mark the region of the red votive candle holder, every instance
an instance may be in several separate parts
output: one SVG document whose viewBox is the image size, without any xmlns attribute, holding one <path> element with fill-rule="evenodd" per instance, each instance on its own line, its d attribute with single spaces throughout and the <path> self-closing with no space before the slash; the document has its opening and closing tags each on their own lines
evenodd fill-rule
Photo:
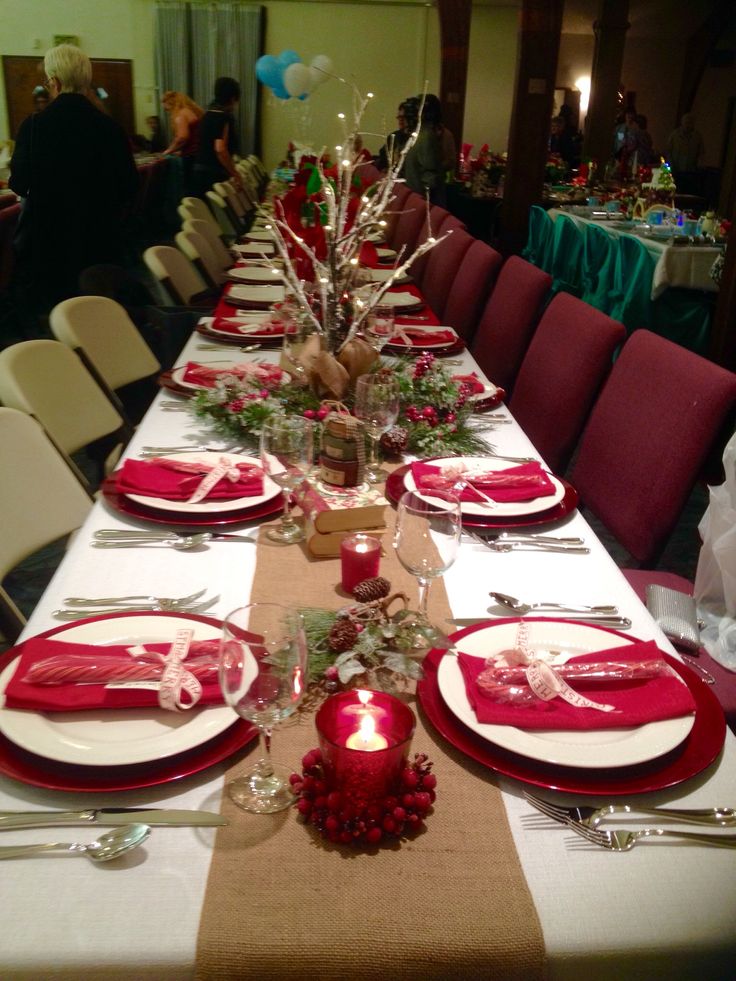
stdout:
<svg viewBox="0 0 736 981">
<path fill-rule="evenodd" d="M 381 547 L 381 540 L 361 532 L 347 537 L 340 544 L 341 568 L 341 586 L 346 593 L 351 594 L 356 585 L 366 579 L 376 577 L 379 572 Z"/>
<path fill-rule="evenodd" d="M 397 698 L 383 692 L 356 689 L 332 696 L 323 703 L 316 716 L 316 725 L 326 780 L 331 790 L 338 790 L 355 802 L 379 799 L 392 793 L 399 787 L 402 772 L 405 767 L 416 722 L 413 711 Z"/>
</svg>

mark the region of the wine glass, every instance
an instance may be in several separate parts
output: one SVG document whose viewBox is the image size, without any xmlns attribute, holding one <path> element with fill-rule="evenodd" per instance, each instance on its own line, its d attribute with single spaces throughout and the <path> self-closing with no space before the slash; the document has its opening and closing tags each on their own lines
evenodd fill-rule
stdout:
<svg viewBox="0 0 736 981">
<path fill-rule="evenodd" d="M 261 732 L 262 755 L 250 771 L 230 782 L 228 792 L 233 801 L 243 809 L 259 813 L 270 813 L 284 809 L 293 803 L 294 797 L 289 780 L 290 770 L 271 761 L 270 748 L 273 727 L 296 711 L 307 680 L 307 646 L 302 616 L 295 609 L 271 603 L 256 603 L 236 609 L 224 620 L 220 651 L 219 682 L 225 702 L 241 717 L 255 724 Z"/>
<path fill-rule="evenodd" d="M 455 561 L 460 541 L 462 527 L 461 505 L 458 498 L 447 492 L 431 490 L 431 494 L 421 494 L 415 491 L 406 491 L 399 500 L 394 543 L 397 557 L 405 569 L 417 578 L 419 587 L 419 606 L 415 647 L 425 646 L 433 631 L 428 618 L 427 609 L 429 590 L 432 580 L 442 575 Z"/>
<path fill-rule="evenodd" d="M 363 421 L 370 440 L 370 456 L 365 471 L 365 479 L 370 483 L 379 483 L 385 475 L 380 469 L 376 456 L 378 439 L 397 421 L 400 406 L 399 387 L 395 377 L 382 371 L 361 376 L 356 380 L 354 413 L 357 418 Z"/>
<path fill-rule="evenodd" d="M 363 332 L 367 342 L 376 352 L 380 353 L 384 346 L 393 339 L 395 331 L 395 312 L 393 307 L 388 305 L 378 305 L 368 314 Z"/>
<path fill-rule="evenodd" d="M 281 523 L 268 531 L 267 538 L 285 545 L 302 540 L 305 534 L 291 514 L 291 494 L 313 465 L 313 423 L 300 415 L 276 415 L 265 421 L 261 432 L 260 453 L 262 469 L 283 489 L 284 509 Z"/>
</svg>

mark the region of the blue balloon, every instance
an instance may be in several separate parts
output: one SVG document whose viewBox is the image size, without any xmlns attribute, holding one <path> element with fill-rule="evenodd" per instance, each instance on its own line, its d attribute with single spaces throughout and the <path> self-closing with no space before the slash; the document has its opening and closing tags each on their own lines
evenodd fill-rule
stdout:
<svg viewBox="0 0 736 981">
<path fill-rule="evenodd" d="M 256 63 L 256 73 L 257 77 L 262 83 L 271 87 L 278 85 L 283 85 L 283 68 L 278 62 L 276 58 L 270 55 L 260 56 Z"/>
<path fill-rule="evenodd" d="M 274 94 L 280 99 L 284 100 L 288 100 L 290 96 L 283 85 L 283 81 L 277 84 L 272 86 L 272 90 Z"/>
<path fill-rule="evenodd" d="M 285 68 L 294 63 L 298 63 L 302 61 L 301 57 L 294 51 L 290 49 L 286 49 L 280 53 L 277 59 L 278 62 Z"/>
</svg>

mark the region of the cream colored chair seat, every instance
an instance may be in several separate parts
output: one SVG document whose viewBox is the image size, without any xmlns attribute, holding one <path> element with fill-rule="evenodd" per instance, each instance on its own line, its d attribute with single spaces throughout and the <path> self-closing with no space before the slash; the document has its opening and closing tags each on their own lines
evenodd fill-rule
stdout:
<svg viewBox="0 0 736 981">
<path fill-rule="evenodd" d="M 222 285 L 227 279 L 225 270 L 218 261 L 213 251 L 204 237 L 195 232 L 183 230 L 175 235 L 176 245 L 182 252 L 194 265 L 206 281 L 212 286 Z"/>
<path fill-rule="evenodd" d="M 189 259 L 179 249 L 169 246 L 151 246 L 142 254 L 145 264 L 177 305 L 187 305 L 208 306 L 213 309 L 216 304 L 216 297 L 208 293 L 207 285 L 200 274 Z"/>
</svg>

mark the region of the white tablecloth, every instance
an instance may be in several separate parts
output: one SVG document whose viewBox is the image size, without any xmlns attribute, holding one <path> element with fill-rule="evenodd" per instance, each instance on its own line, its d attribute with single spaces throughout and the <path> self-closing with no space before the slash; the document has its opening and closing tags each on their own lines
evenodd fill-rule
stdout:
<svg viewBox="0 0 736 981">
<path fill-rule="evenodd" d="M 565 829 L 529 820 L 522 785 L 503 778 L 501 785 L 517 849 L 541 920 L 553 979 L 731 978 L 736 960 L 736 851 L 664 844 L 642 845 L 629 855 L 569 847 Z M 113 868 L 65 857 L 4 862 L 0 879 L 0 976 L 4 979 L 166 980 L 192 978 L 197 931 L 214 835 L 213 829 L 155 829 L 148 843 Z M 147 592 L 178 596 L 206 586 L 221 595 L 211 614 L 221 617 L 248 598 L 255 554 L 250 544 L 217 543 L 202 551 L 183 553 L 163 549 L 102 551 L 90 548 L 91 533 L 97 528 L 135 526 L 98 502 L 30 621 L 25 637 L 57 624 L 52 615 L 65 596 Z M 616 603 L 633 622 L 632 633 L 670 648 L 580 514 L 574 514 L 564 524 L 566 533 L 585 536 L 591 555 L 495 554 L 467 539 L 462 544 L 460 559 L 444 578 L 455 616 L 483 616 L 491 588 L 534 600 L 573 600 L 584 603 Z M 222 785 L 222 765 L 179 783 L 124 793 L 91 795 L 51 792 L 0 778 L 0 810 L 115 805 L 149 805 L 217 809 Z M 736 805 L 736 742 L 729 732 L 721 758 L 709 770 L 684 786 L 648 796 L 653 803 L 677 802 L 693 806 Z M 133 454 L 144 444 L 174 445 L 192 437 L 212 445 L 212 436 L 189 414 L 162 411 L 157 404 L 144 421 L 128 450 Z M 34 840 L 92 840 L 92 829 L 79 828 L 62 831 L 3 832 L 2 844 Z M 499 451 L 526 454 L 532 447 L 516 426 L 501 425 L 491 438 Z M 244 355 L 199 350 L 200 339 L 192 339 L 182 358 L 210 361 Z"/>
</svg>

